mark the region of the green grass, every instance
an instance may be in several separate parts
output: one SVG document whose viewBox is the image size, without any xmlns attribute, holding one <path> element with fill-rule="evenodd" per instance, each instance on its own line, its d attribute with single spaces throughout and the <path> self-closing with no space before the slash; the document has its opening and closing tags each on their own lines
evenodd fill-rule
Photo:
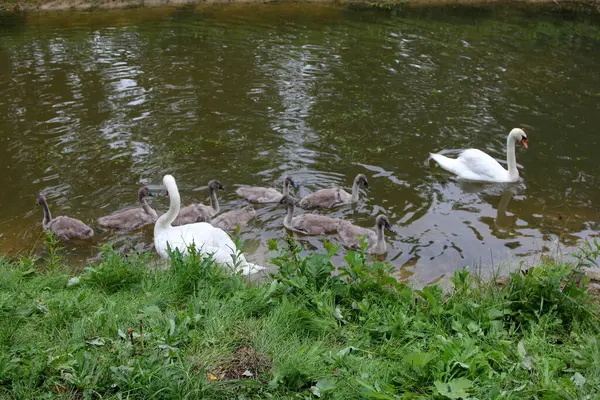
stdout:
<svg viewBox="0 0 600 400">
<path fill-rule="evenodd" d="M 196 254 L 186 258 L 175 254 L 170 270 L 149 268 L 149 255 L 123 257 L 106 248 L 102 262 L 84 272 L 78 284 L 68 286 L 68 271 L 57 266 L 56 251 L 44 260 L 0 260 L 0 398 L 31 399 L 61 398 L 170 399 L 277 399 L 281 398 L 398 399 L 597 399 L 600 395 L 600 341 L 598 311 L 585 292 L 585 279 L 571 266 L 549 262 L 524 273 L 515 273 L 503 287 L 481 282 L 464 270 L 453 276 L 454 290 L 446 295 L 435 285 L 417 291 L 393 280 L 385 263 L 369 262 L 362 253 L 348 253 L 347 265 L 332 275 L 331 255 L 338 249 L 328 244 L 327 253 L 301 257 L 296 243 L 289 241 L 273 260 L 281 270 L 261 284 L 248 283 L 243 277 L 226 275 L 210 261 Z"/>
</svg>

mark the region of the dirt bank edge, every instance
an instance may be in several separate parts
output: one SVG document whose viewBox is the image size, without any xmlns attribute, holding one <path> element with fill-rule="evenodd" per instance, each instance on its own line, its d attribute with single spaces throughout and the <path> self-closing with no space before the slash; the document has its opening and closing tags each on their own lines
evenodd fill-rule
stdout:
<svg viewBox="0 0 600 400">
<path fill-rule="evenodd" d="M 464 5 L 480 6 L 499 5 L 538 5 L 551 4 L 556 10 L 582 10 L 596 12 L 600 12 L 600 0 L 0 0 L 0 11 L 9 12 L 49 11 L 70 10 L 85 10 L 122 9 L 144 7 L 157 7 L 164 6 L 176 7 L 205 4 L 252 3 L 280 3 L 284 2 L 295 3 L 330 3 L 344 5 L 351 5 L 379 7 L 390 7 L 403 5 L 408 6 Z"/>
</svg>

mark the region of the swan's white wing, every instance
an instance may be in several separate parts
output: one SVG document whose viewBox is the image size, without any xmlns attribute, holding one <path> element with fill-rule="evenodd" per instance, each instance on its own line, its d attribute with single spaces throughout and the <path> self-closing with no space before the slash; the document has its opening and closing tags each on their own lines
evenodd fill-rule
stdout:
<svg viewBox="0 0 600 400">
<path fill-rule="evenodd" d="M 460 175 L 461 171 L 463 168 L 463 164 L 457 159 L 450 158 L 445 156 L 441 154 L 434 153 L 430 153 L 430 157 L 434 160 L 444 169 L 448 171 L 457 175 Z"/>
<path fill-rule="evenodd" d="M 467 149 L 461 153 L 457 160 L 463 165 L 458 167 L 456 172 L 461 178 L 465 179 L 481 181 L 490 181 L 495 182 L 500 181 L 504 181 L 508 179 L 508 171 L 501 166 L 495 159 L 479 149 Z"/>
<path fill-rule="evenodd" d="M 240 270 L 243 275 L 250 275 L 266 269 L 265 267 L 247 262 L 244 256 L 240 253 L 236 254 L 226 249 L 205 245 L 202 249 L 202 253 L 211 255 L 216 263 L 219 264 L 225 268 L 231 273 L 236 273 Z"/>
<path fill-rule="evenodd" d="M 223 230 L 219 228 L 215 227 L 211 225 L 212 231 L 211 229 L 210 241 L 206 244 L 216 247 L 227 250 L 231 252 L 235 252 L 237 248 L 235 244 L 229 235 Z"/>
<path fill-rule="evenodd" d="M 184 240 L 190 243 L 194 242 L 197 245 L 210 241 L 212 239 L 213 229 L 212 225 L 208 223 L 204 222 L 200 222 L 181 226 L 178 227 L 174 227 L 171 236 L 177 236 L 178 232 L 180 236 Z"/>
<path fill-rule="evenodd" d="M 204 244 L 201 248 L 202 253 L 209 255 L 211 255 L 216 263 L 227 266 L 233 268 L 234 264 L 234 260 L 232 256 L 232 251 L 218 247 L 215 247 L 208 244 Z"/>
<path fill-rule="evenodd" d="M 207 223 L 195 223 L 197 224 L 187 225 L 191 231 L 187 233 L 190 238 L 203 253 L 210 254 L 214 253 L 214 258 L 217 263 L 224 264 L 232 264 L 234 260 L 239 260 L 240 263 L 245 263 L 246 261 L 243 255 L 238 253 L 236 245 L 226 232 Z"/>
<path fill-rule="evenodd" d="M 170 227 L 163 231 L 155 229 L 155 247 L 163 257 L 168 258 L 166 250 L 168 245 L 171 249 L 177 249 L 183 253 L 185 253 L 190 245 L 195 244 L 198 249 L 204 244 L 212 240 L 211 234 L 213 229 L 212 225 L 202 222 L 203 223 L 198 223 L 173 227 Z"/>
<path fill-rule="evenodd" d="M 222 230 L 207 223 L 197 223 L 193 224 L 168 228 L 166 232 L 155 232 L 155 249 L 165 258 L 169 258 L 166 249 L 168 244 L 171 249 L 177 249 L 185 254 L 192 243 L 201 253 L 212 256 L 215 262 L 231 269 L 235 267 L 241 270 L 246 275 L 262 270 L 264 267 L 248 263 L 243 254 L 239 253 L 235 244 L 228 234 Z"/>
</svg>

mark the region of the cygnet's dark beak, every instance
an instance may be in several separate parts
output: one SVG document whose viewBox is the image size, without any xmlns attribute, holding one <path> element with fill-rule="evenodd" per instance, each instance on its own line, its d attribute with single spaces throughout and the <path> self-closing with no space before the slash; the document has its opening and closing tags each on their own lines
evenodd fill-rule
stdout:
<svg viewBox="0 0 600 400">
<path fill-rule="evenodd" d="M 389 223 L 390 222 L 386 222 L 385 224 L 385 228 L 389 231 L 395 233 L 395 231 Z"/>
<path fill-rule="evenodd" d="M 366 189 L 370 189 L 370 186 L 368 182 L 365 182 L 365 187 Z"/>
</svg>

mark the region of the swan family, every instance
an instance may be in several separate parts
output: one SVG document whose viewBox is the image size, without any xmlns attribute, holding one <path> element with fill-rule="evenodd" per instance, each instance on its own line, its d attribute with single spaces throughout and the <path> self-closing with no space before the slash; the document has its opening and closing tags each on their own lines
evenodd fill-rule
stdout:
<svg viewBox="0 0 600 400">
<path fill-rule="evenodd" d="M 141 206 L 129 208 L 100 218 L 96 221 L 102 228 L 130 230 L 154 224 L 154 248 L 163 259 L 169 260 L 170 251 L 177 250 L 185 254 L 192 245 L 203 254 L 211 257 L 219 264 L 233 272 L 248 275 L 265 269 L 265 267 L 248 262 L 233 241 L 227 232 L 247 225 L 256 215 L 256 210 L 250 205 L 222 213 L 216 191 L 226 189 L 218 180 L 211 180 L 208 184 L 210 206 L 202 204 L 191 204 L 182 208 L 180 194 L 174 177 L 168 174 L 163 177 L 163 184 L 169 198 L 169 209 L 163 214 L 154 210 L 146 200 L 154 195 L 146 185 L 139 189 L 137 199 Z M 365 238 L 368 254 L 386 254 L 385 230 L 394 232 L 387 215 L 380 214 L 376 217 L 374 230 L 354 225 L 351 221 L 308 212 L 295 216 L 296 207 L 306 210 L 320 209 L 325 210 L 358 202 L 361 187 L 369 188 L 368 178 L 362 173 L 355 177 L 350 193 L 338 187 L 320 189 L 300 199 L 294 198 L 290 193 L 290 188 L 298 188 L 291 176 L 284 176 L 281 192 L 273 188 L 242 186 L 235 193 L 250 203 L 275 203 L 287 209 L 281 225 L 290 231 L 304 235 L 325 235 L 334 234 L 345 247 L 355 249 L 360 247 L 360 238 Z M 430 157 L 442 168 L 456 175 L 458 179 L 481 182 L 516 182 L 519 178 L 516 161 L 515 148 L 517 141 L 528 149 L 528 136 L 522 128 L 513 128 L 507 136 L 507 170 L 492 157 L 479 149 L 467 149 L 462 151 L 457 158 L 450 158 L 439 153 L 430 153 Z M 66 216 L 52 217 L 46 198 L 41 192 L 36 200 L 43 210 L 43 230 L 52 232 L 60 240 L 90 239 L 94 234 L 93 229 L 80 220 Z"/>
</svg>

